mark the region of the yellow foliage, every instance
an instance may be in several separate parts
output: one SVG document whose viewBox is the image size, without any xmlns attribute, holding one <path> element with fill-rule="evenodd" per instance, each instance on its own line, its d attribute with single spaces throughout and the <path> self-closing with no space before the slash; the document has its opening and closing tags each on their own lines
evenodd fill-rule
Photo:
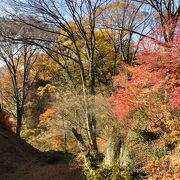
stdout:
<svg viewBox="0 0 180 180">
<path fill-rule="evenodd" d="M 46 84 L 46 86 L 42 87 L 44 86 L 40 86 L 38 89 L 38 94 L 39 96 L 43 96 L 45 92 L 52 92 L 57 88 L 55 86 L 50 84 Z"/>
</svg>

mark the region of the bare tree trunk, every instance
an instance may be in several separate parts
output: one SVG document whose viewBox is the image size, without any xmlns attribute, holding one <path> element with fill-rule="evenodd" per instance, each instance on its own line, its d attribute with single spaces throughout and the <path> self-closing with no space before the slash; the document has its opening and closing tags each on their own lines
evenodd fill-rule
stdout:
<svg viewBox="0 0 180 180">
<path fill-rule="evenodd" d="M 74 128 L 72 128 L 72 132 L 78 142 L 79 146 L 81 151 L 84 152 L 88 150 L 83 139 L 82 135 L 78 133 L 76 129 Z"/>
<path fill-rule="evenodd" d="M 113 76 L 117 75 L 117 69 L 116 71 L 117 67 L 117 61 L 119 48 L 114 47 L 114 58 L 113 71 L 113 75 L 112 73 Z"/>
<path fill-rule="evenodd" d="M 123 167 L 125 167 L 127 164 L 127 151 L 124 139 L 123 138 L 119 136 L 114 136 L 116 137 L 110 137 L 107 143 L 107 147 L 105 159 L 105 164 L 110 165 L 115 161 L 118 161 L 120 166 Z"/>
<path fill-rule="evenodd" d="M 20 137 L 21 130 L 22 124 L 23 114 L 21 110 L 17 109 L 17 120 L 16 133 L 17 136 Z"/>
<path fill-rule="evenodd" d="M 98 154 L 98 149 L 96 139 L 96 135 L 97 137 L 96 132 L 96 122 L 95 115 L 91 113 L 88 115 L 88 132 L 89 136 L 91 143 L 90 141 L 91 149 L 96 153 L 94 154 Z"/>
<path fill-rule="evenodd" d="M 94 67 L 94 63 L 92 59 L 90 62 L 90 75 L 89 73 L 90 81 L 90 87 L 91 95 L 95 95 L 95 78 Z"/>
<path fill-rule="evenodd" d="M 105 160 L 105 164 L 110 165 L 111 165 L 112 162 L 119 159 L 121 145 L 121 141 L 120 137 L 112 137 L 108 140 L 107 144 Z"/>
</svg>

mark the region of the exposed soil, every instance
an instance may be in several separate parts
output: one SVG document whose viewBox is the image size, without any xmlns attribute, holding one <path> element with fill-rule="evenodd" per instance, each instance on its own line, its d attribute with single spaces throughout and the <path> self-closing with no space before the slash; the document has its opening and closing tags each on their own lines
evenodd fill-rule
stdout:
<svg viewBox="0 0 180 180">
<path fill-rule="evenodd" d="M 14 134 L 5 130 L 0 127 L 0 180 L 80 180 L 82 175 L 80 169 L 75 161 L 68 154 L 68 156 L 61 152 L 56 152 L 42 153 L 38 151 L 24 141 L 16 138 Z"/>
</svg>

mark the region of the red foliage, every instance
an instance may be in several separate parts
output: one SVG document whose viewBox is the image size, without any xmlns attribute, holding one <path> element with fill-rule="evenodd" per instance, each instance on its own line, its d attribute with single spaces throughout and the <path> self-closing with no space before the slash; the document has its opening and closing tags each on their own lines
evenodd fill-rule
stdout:
<svg viewBox="0 0 180 180">
<path fill-rule="evenodd" d="M 131 100 L 135 97 L 132 96 L 134 95 L 130 93 L 129 90 L 122 88 L 123 89 L 119 89 L 116 93 L 112 94 L 112 101 L 115 106 L 115 110 L 114 112 L 117 117 L 123 117 L 127 115 L 130 111 L 134 109 L 135 106 L 133 104 L 130 100 Z"/>
<path fill-rule="evenodd" d="M 175 87 L 177 88 L 174 88 L 170 94 L 171 99 L 170 100 L 170 105 L 175 108 L 179 108 L 180 106 L 180 87 Z"/>
<path fill-rule="evenodd" d="M 179 77 L 180 77 L 179 67 L 180 63 L 180 53 L 177 49 L 173 48 L 166 48 L 164 47 L 154 51 L 150 50 L 148 51 L 147 49 L 139 53 L 138 60 L 136 61 L 137 65 L 135 66 L 126 66 L 122 72 L 121 70 L 121 74 L 114 78 L 114 86 L 121 86 L 116 92 L 112 94 L 111 101 L 115 106 L 114 110 L 115 114 L 118 118 L 123 118 L 136 108 L 142 105 L 140 99 L 143 95 L 150 93 L 157 92 L 161 89 L 164 93 L 165 99 L 169 99 L 169 101 L 165 103 L 172 108 L 180 109 L 180 86 L 179 88 L 180 81 Z"/>
<path fill-rule="evenodd" d="M 13 126 L 14 127 L 13 123 L 9 121 L 9 119 L 10 115 L 8 113 L 4 112 L 0 112 L 0 125 L 7 130 L 12 131 Z"/>
</svg>

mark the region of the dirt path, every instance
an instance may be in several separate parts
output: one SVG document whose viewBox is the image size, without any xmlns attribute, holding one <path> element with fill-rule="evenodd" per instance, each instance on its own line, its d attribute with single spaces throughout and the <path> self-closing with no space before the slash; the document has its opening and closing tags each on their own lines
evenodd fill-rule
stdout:
<svg viewBox="0 0 180 180">
<path fill-rule="evenodd" d="M 67 157 L 61 152 L 43 153 L 39 152 L 24 141 L 20 141 L 16 138 L 14 134 L 8 132 L 0 127 L 0 180 L 81 180 L 81 171 L 76 162 L 71 158 Z"/>
<path fill-rule="evenodd" d="M 5 170 L 4 168 L 4 172 L 3 174 L 1 170 L 0 180 L 80 180 L 81 178 L 81 172 L 72 165 L 68 165 L 70 164 L 66 162 L 60 162 L 56 164 L 51 165 L 45 164 L 39 164 L 39 162 L 35 163 L 29 162 L 22 163 L 22 162 L 18 164 L 17 164 L 14 166 L 10 166 Z"/>
</svg>

